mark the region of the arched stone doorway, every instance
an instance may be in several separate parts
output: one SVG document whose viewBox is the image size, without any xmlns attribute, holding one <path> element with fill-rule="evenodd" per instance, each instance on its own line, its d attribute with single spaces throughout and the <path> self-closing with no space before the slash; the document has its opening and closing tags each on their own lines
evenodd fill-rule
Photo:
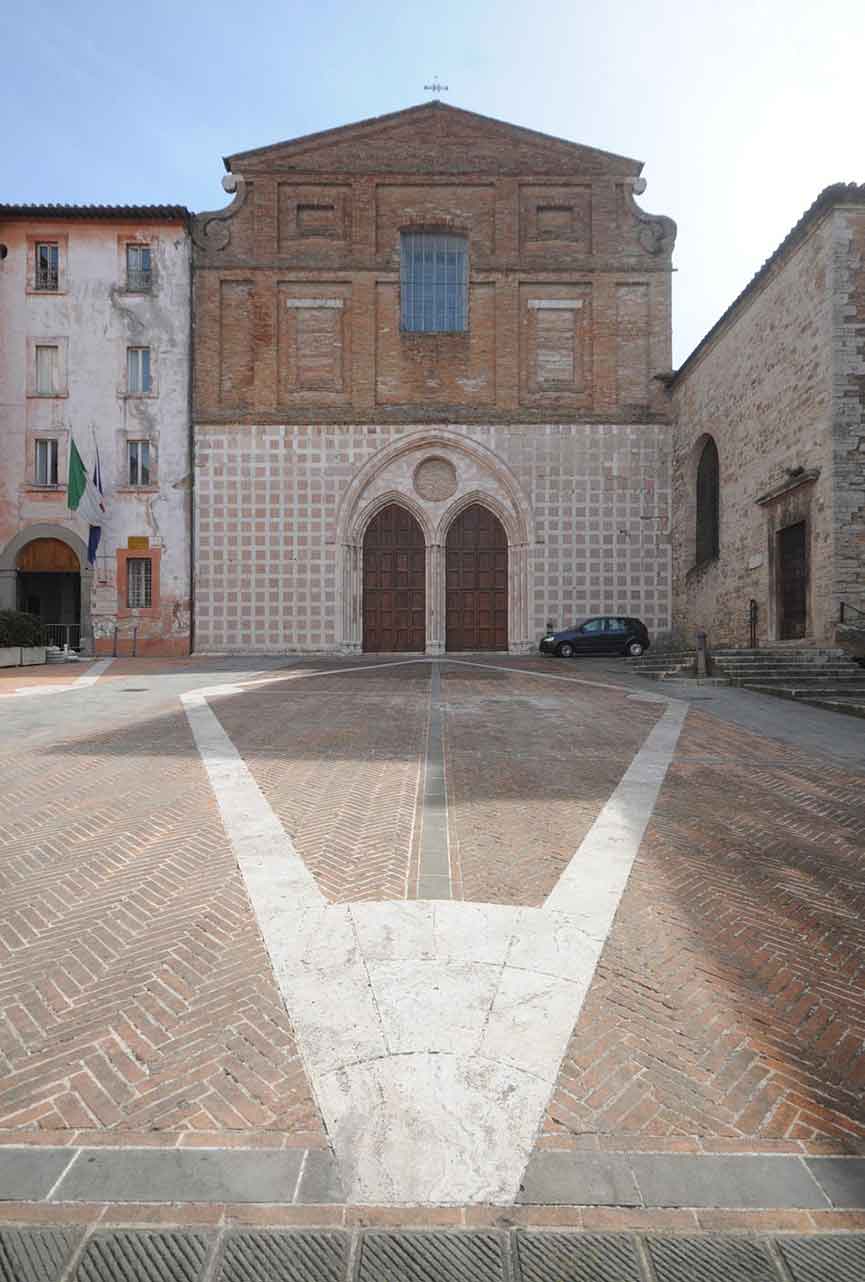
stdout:
<svg viewBox="0 0 865 1282">
<path fill-rule="evenodd" d="M 423 531 L 411 513 L 398 503 L 390 503 L 379 510 L 367 526 L 363 542 L 363 651 L 368 652 L 394 652 L 399 651 L 424 652 L 426 640 L 426 549 Z"/>
<path fill-rule="evenodd" d="M 61 635 L 75 638 L 76 624 L 81 647 L 88 654 L 92 648 L 91 625 L 91 593 L 92 571 L 87 562 L 87 546 L 78 535 L 60 524 L 36 523 L 19 532 L 0 552 L 0 608 L 31 608 L 30 612 L 38 613 L 43 623 L 55 623 L 74 629 Z M 32 609 L 38 599 L 38 609 Z"/>
<path fill-rule="evenodd" d="M 508 540 L 503 526 L 493 512 L 476 502 L 458 514 L 448 529 L 446 544 L 446 651 L 508 650 Z"/>
<path fill-rule="evenodd" d="M 446 535 L 456 517 L 476 502 L 496 515 L 505 533 L 507 545 L 507 632 L 504 647 L 512 653 L 527 653 L 535 644 L 530 626 L 531 602 L 530 554 L 535 542 L 531 506 L 516 477 L 499 457 L 483 443 L 444 428 L 414 429 L 371 456 L 353 477 L 341 499 L 336 527 L 337 595 L 336 644 L 343 653 L 358 653 L 364 646 L 363 569 L 364 535 L 373 516 L 391 502 L 405 508 L 416 520 L 426 541 L 425 652 L 430 656 L 444 653 L 446 642 Z"/>
</svg>

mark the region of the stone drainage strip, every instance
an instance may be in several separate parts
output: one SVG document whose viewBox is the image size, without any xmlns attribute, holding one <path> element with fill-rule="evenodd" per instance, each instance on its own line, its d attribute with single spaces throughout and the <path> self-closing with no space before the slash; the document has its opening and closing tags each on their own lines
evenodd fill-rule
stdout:
<svg viewBox="0 0 865 1282">
<path fill-rule="evenodd" d="M 0 1201 L 47 1203 L 247 1203 L 281 1205 L 344 1205 L 347 1200 L 336 1161 L 330 1152 L 322 1149 L 269 1151 L 234 1149 L 188 1150 L 132 1148 L 65 1148 L 23 1146 L 0 1149 Z M 728 1155 L 541 1151 L 532 1158 L 520 1184 L 516 1205 L 649 1208 L 797 1209 L 811 1211 L 865 1209 L 865 1157 L 811 1157 L 757 1154 Z M 441 1205 L 458 1205 L 463 1199 L 443 1197 Z"/>
<path fill-rule="evenodd" d="M 725 1237 L 687 1237 L 619 1234 L 593 1234 L 522 1230 L 513 1231 L 247 1230 L 218 1231 L 99 1229 L 87 1233 L 79 1228 L 10 1228 L 0 1229 L 0 1277 L 6 1282 L 300 1282 L 694 1282 L 847 1282 L 865 1277 L 865 1235 Z"/>
</svg>

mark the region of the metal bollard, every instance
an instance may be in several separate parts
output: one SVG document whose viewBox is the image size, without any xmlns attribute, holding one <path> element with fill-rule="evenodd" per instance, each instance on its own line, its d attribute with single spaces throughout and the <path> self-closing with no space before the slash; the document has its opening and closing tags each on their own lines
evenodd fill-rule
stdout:
<svg viewBox="0 0 865 1282">
<path fill-rule="evenodd" d="M 698 678 L 703 678 L 707 676 L 707 633 L 703 630 L 699 628 L 696 632 L 696 674 Z"/>
</svg>

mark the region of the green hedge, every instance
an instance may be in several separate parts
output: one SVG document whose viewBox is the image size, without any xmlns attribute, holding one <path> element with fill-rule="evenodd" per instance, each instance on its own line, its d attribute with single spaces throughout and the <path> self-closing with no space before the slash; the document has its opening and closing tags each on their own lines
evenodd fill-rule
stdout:
<svg viewBox="0 0 865 1282">
<path fill-rule="evenodd" d="M 43 645 L 43 629 L 40 620 L 32 614 L 13 610 L 0 610 L 0 647 L 19 646 L 30 647 Z"/>
</svg>

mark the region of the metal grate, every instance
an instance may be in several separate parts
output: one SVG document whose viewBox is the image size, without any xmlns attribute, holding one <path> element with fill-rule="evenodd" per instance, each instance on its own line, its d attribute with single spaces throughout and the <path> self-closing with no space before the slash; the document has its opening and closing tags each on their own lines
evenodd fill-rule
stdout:
<svg viewBox="0 0 865 1282">
<path fill-rule="evenodd" d="M 127 563 L 127 608 L 150 608 L 152 603 L 152 558 L 128 558 Z"/>
<path fill-rule="evenodd" d="M 127 281 L 127 290 L 134 292 L 150 292 L 152 285 L 151 252 L 149 245 L 129 244 L 126 251 Z"/>
<path fill-rule="evenodd" d="M 35 258 L 35 288 L 39 290 L 56 292 L 59 288 L 59 248 L 57 244 L 45 243 L 40 243 L 36 245 Z"/>
<path fill-rule="evenodd" d="M 463 332 L 468 328 L 468 244 L 466 238 L 455 235 L 427 232 L 403 232 L 401 238 L 401 327 L 406 332 Z"/>
<path fill-rule="evenodd" d="M 45 646 L 56 646 L 62 648 L 67 647 L 72 650 L 78 650 L 80 646 L 80 624 L 65 624 L 43 623 L 43 637 Z"/>
</svg>

